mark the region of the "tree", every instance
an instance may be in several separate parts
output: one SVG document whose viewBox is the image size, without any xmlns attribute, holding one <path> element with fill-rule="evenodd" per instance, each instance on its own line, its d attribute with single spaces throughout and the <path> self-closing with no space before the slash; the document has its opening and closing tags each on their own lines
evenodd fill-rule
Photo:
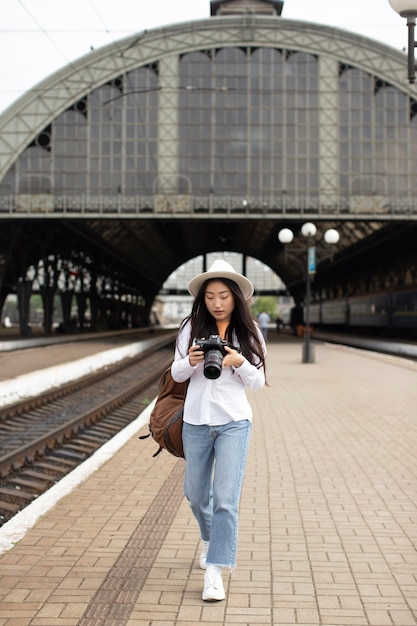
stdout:
<svg viewBox="0 0 417 626">
<path fill-rule="evenodd" d="M 276 297 L 272 296 L 260 296 L 256 300 L 252 306 L 252 313 L 255 320 L 261 312 L 264 311 L 269 315 L 271 319 L 275 319 L 277 315 L 277 304 Z"/>
</svg>

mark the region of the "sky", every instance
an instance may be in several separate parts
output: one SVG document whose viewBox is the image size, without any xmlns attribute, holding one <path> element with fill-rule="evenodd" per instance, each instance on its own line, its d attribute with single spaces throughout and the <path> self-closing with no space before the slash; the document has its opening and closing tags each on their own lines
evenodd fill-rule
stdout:
<svg viewBox="0 0 417 626">
<path fill-rule="evenodd" d="M 0 0 L 0 113 L 40 81 L 91 51 L 138 32 L 172 24 L 210 18 L 210 0 L 70 0 Z M 404 49 L 407 44 L 407 33 L 406 20 L 393 11 L 387 0 L 285 0 L 282 17 L 337 27 L 371 38 L 399 50 Z"/>
</svg>

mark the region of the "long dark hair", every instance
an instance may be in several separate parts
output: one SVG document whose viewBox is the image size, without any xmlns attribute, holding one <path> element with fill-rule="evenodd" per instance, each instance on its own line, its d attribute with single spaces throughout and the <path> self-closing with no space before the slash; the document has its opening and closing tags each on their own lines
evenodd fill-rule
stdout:
<svg viewBox="0 0 417 626">
<path fill-rule="evenodd" d="M 211 335 L 218 335 L 218 330 L 215 320 L 209 312 L 205 303 L 205 293 L 208 283 L 215 281 L 221 281 L 231 290 L 234 300 L 234 308 L 229 325 L 226 332 L 226 340 L 233 344 L 233 337 L 236 336 L 242 354 L 253 366 L 265 368 L 265 358 L 263 346 L 260 340 L 255 323 L 251 316 L 249 308 L 238 285 L 232 280 L 220 277 L 207 279 L 202 285 L 193 303 L 191 312 L 181 323 L 180 330 L 190 321 L 192 329 L 189 348 L 195 338 L 207 338 Z"/>
</svg>

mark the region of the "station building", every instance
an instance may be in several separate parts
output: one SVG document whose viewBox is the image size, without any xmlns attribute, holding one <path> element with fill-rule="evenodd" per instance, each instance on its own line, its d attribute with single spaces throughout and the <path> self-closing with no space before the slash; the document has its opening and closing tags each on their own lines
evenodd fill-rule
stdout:
<svg viewBox="0 0 417 626">
<path fill-rule="evenodd" d="M 191 259 L 214 252 L 235 252 L 247 257 L 260 260 L 281 277 L 297 303 L 303 302 L 305 285 L 305 246 L 299 228 L 306 220 L 317 225 L 317 258 L 325 259 L 317 267 L 311 298 L 318 301 L 387 290 L 416 288 L 417 282 L 416 226 L 417 218 L 417 93 L 415 85 L 407 84 L 405 55 L 378 42 L 338 29 L 285 18 L 284 2 L 271 0 L 225 0 L 209 2 L 208 18 L 141 32 L 86 55 L 38 84 L 0 115 L 0 306 L 11 292 L 18 294 L 21 332 L 27 332 L 29 299 L 35 288 L 42 296 L 46 332 L 52 328 L 54 298 L 58 293 L 62 301 L 65 328 L 75 301 L 81 329 L 88 308 L 93 328 L 123 326 L 128 318 L 145 325 L 161 287 L 174 270 Z M 321 236 L 331 227 L 341 234 L 329 263 Z M 285 227 L 295 232 L 294 244 L 287 249 L 277 240 L 278 231 Z"/>
</svg>

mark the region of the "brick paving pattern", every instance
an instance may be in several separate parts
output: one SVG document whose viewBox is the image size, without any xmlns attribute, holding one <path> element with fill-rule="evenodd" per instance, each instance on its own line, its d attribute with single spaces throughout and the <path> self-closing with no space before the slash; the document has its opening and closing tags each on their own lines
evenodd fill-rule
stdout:
<svg viewBox="0 0 417 626">
<path fill-rule="evenodd" d="M 201 599 L 203 572 L 198 569 L 198 530 L 181 492 L 182 461 L 164 453 L 153 459 L 154 443 L 133 438 L 102 467 L 57 504 L 10 550 L 0 556 L 0 626 L 177 626 L 213 625 L 328 626 L 411 626 L 417 624 L 417 363 L 328 345 L 316 344 L 316 364 L 301 364 L 301 343 L 287 338 L 278 339 L 270 333 L 268 375 L 270 387 L 249 395 L 254 409 L 254 425 L 240 512 L 240 534 L 237 570 L 223 574 L 228 598 L 220 603 L 204 603 Z M 141 528 L 145 533 L 148 552 L 141 553 Z"/>
<path fill-rule="evenodd" d="M 182 500 L 183 494 L 184 464 L 178 463 L 161 488 L 115 563 L 88 606 L 80 622 L 80 626 L 95 626 L 101 623 L 104 617 L 106 624 L 117 623 L 121 620 L 128 618 L 154 562 L 158 552 Z"/>
</svg>

